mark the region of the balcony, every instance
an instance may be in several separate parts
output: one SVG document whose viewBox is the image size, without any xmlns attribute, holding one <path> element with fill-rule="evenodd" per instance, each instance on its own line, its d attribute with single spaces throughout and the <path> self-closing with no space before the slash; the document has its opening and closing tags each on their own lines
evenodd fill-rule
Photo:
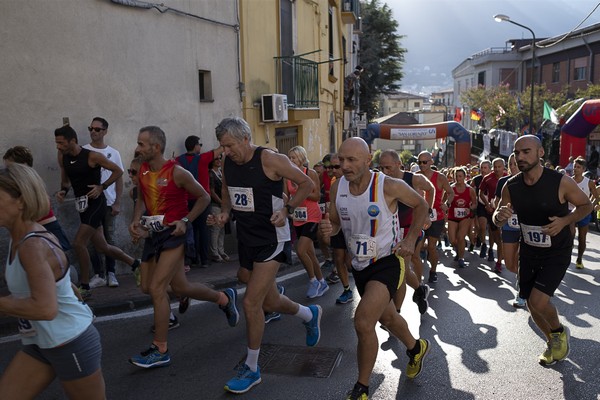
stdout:
<svg viewBox="0 0 600 400">
<path fill-rule="evenodd" d="M 286 94 L 287 96 L 289 115 L 290 120 L 306 119 L 319 117 L 319 78 L 318 63 L 301 57 L 313 52 L 294 56 L 275 57 L 276 88 L 277 93 Z"/>
<path fill-rule="evenodd" d="M 342 22 L 346 24 L 352 24 L 352 25 L 356 23 L 360 16 L 360 5 L 359 0 L 342 0 L 342 13 L 341 11 Z"/>
</svg>

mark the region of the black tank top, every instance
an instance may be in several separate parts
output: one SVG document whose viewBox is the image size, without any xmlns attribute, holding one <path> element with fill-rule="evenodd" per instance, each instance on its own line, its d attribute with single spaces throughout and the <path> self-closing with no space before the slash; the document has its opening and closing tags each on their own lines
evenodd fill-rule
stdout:
<svg viewBox="0 0 600 400">
<path fill-rule="evenodd" d="M 70 181 L 76 197 L 82 196 L 88 193 L 92 189 L 87 186 L 89 185 L 101 185 L 101 167 L 97 166 L 93 168 L 89 166 L 89 155 L 91 151 L 82 147 L 78 155 L 74 156 L 63 154 L 63 164 L 66 174 Z"/>
<path fill-rule="evenodd" d="M 521 241 L 521 250 L 524 254 L 536 256 L 542 255 L 546 257 L 555 255 L 566 251 L 570 252 L 573 244 L 573 238 L 571 234 L 569 225 L 565 226 L 556 236 L 551 237 L 551 247 L 540 247 L 527 244 L 525 240 L 535 241 L 540 239 L 539 235 L 535 236 L 529 234 L 523 225 L 538 227 L 546 225 L 550 223 L 549 217 L 553 216 L 562 217 L 569 213 L 567 202 L 561 204 L 558 197 L 560 182 L 564 175 L 544 167 L 542 175 L 536 183 L 530 186 L 525 183 L 522 173 L 510 178 L 505 185 L 509 191 L 511 199 L 511 203 L 521 225 L 522 236 Z"/>
<path fill-rule="evenodd" d="M 236 222 L 238 241 L 245 246 L 256 247 L 274 244 L 290 240 L 289 226 L 275 227 L 270 221 L 273 212 L 283 208 L 283 180 L 274 181 L 265 175 L 262 164 L 261 156 L 265 148 L 257 147 L 250 161 L 241 165 L 236 164 L 227 157 L 225 158 L 224 169 L 225 181 L 228 187 L 232 210 Z"/>
</svg>

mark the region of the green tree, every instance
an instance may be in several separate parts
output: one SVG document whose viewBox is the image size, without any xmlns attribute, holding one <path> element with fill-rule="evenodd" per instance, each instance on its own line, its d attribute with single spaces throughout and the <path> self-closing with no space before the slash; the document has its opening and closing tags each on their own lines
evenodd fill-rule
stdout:
<svg viewBox="0 0 600 400">
<path fill-rule="evenodd" d="M 360 42 L 360 62 L 365 71 L 361 74 L 360 85 L 361 89 L 360 98 L 360 109 L 366 113 L 368 122 L 378 116 L 378 100 L 380 95 L 397 91 L 400 87 L 399 83 L 403 77 L 402 66 L 406 49 L 401 47 L 400 40 L 404 37 L 397 33 L 398 23 L 393 18 L 391 8 L 386 4 L 381 4 L 379 0 L 372 0 L 361 3 L 361 16 L 363 23 L 362 28 L 363 32 Z"/>
</svg>

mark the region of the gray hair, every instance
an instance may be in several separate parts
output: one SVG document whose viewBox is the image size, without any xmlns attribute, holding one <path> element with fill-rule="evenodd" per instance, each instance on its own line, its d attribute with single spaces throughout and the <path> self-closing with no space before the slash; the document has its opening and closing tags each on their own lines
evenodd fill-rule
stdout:
<svg viewBox="0 0 600 400">
<path fill-rule="evenodd" d="M 249 125 L 243 118 L 239 117 L 229 117 L 223 119 L 218 125 L 215 130 L 217 139 L 220 142 L 225 134 L 228 134 L 234 138 L 241 141 L 246 138 L 250 141 L 252 140 L 251 130 Z"/>
<path fill-rule="evenodd" d="M 147 126 L 140 129 L 139 133 L 148 132 L 151 145 L 152 144 L 159 144 L 161 150 L 161 154 L 164 154 L 165 149 L 166 145 L 166 136 L 163 130 L 157 126 Z"/>
</svg>

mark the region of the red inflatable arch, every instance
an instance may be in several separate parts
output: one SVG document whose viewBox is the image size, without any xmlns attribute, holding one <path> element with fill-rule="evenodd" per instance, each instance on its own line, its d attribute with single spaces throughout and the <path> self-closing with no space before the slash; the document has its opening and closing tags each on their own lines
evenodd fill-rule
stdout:
<svg viewBox="0 0 600 400">
<path fill-rule="evenodd" d="M 586 150 L 587 136 L 594 130 L 596 126 L 600 124 L 600 99 L 586 100 L 573 115 L 569 119 L 561 129 L 560 152 L 559 164 L 563 166 L 567 165 L 569 156 L 581 156 L 585 158 L 586 154 Z"/>
</svg>

